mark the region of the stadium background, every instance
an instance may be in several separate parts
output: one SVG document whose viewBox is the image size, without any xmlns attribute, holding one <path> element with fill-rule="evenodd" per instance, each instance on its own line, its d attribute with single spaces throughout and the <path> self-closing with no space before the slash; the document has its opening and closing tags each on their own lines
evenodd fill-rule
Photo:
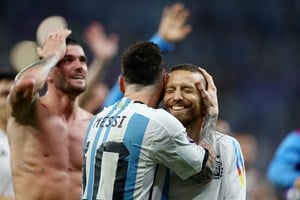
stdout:
<svg viewBox="0 0 300 200">
<path fill-rule="evenodd" d="M 300 65 L 300 1 L 294 0 L 260 0 L 244 1 L 240 0 L 222 1 L 187 0 L 182 2 L 192 11 L 189 22 L 193 27 L 193 31 L 186 40 L 176 45 L 176 50 L 166 56 L 166 62 L 168 66 L 179 63 L 188 62 L 204 66 L 213 76 L 218 89 L 220 110 L 220 117 L 226 119 L 231 125 L 234 132 L 250 132 L 258 138 L 259 144 L 259 155 L 257 165 L 260 169 L 265 170 L 277 146 L 287 132 L 300 126 L 300 110 L 299 106 L 300 92 L 300 82 L 299 77 Z M 120 59 L 120 54 L 128 45 L 137 40 L 148 40 L 157 29 L 163 7 L 174 2 L 170 0 L 154 0 L 150 1 L 142 0 L 113 0 L 109 1 L 93 0 L 82 1 L 78 0 L 1 0 L 0 5 L 0 67 L 5 68 L 11 67 L 9 56 L 10 51 L 14 44 L 23 40 L 35 40 L 37 25 L 45 18 L 51 15 L 61 15 L 67 20 L 69 28 L 73 30 L 73 37 L 83 41 L 83 30 L 91 21 L 98 20 L 103 24 L 108 33 L 117 32 L 120 37 L 119 53 L 109 67 L 105 81 L 111 86 L 118 76 Z"/>
</svg>

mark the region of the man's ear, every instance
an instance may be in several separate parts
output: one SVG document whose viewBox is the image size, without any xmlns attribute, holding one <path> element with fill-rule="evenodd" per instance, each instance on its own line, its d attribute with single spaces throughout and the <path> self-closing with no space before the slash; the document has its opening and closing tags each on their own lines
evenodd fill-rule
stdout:
<svg viewBox="0 0 300 200">
<path fill-rule="evenodd" d="M 165 87 L 167 83 L 167 81 L 169 74 L 167 71 L 164 75 L 163 79 L 163 83 Z"/>
<path fill-rule="evenodd" d="M 120 90 L 124 95 L 125 91 L 125 86 L 124 79 L 120 74 L 119 79 L 119 86 Z"/>
</svg>

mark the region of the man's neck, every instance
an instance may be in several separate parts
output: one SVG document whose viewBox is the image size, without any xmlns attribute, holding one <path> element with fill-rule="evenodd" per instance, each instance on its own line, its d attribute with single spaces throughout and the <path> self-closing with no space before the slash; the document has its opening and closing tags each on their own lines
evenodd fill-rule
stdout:
<svg viewBox="0 0 300 200">
<path fill-rule="evenodd" d="M 196 120 L 195 120 L 188 125 L 186 127 L 187 132 L 190 138 L 194 140 L 197 144 L 198 143 L 201 137 L 201 133 L 203 120 L 202 119 L 198 119 Z"/>
<path fill-rule="evenodd" d="M 130 88 L 130 87 L 126 89 L 124 96 L 132 100 L 142 102 L 150 107 L 155 108 L 157 108 L 159 103 L 159 95 L 158 95 L 156 90 L 152 87 L 145 87 L 142 89 L 137 90 L 134 88 Z"/>
<path fill-rule="evenodd" d="M 68 119 L 74 115 L 75 113 L 75 108 L 79 107 L 78 103 L 78 99 L 76 96 L 63 94 L 64 93 L 54 92 L 52 90 L 52 93 L 50 92 L 47 94 L 42 98 L 44 103 L 51 109 L 57 113 L 57 114 L 62 115 L 66 118 L 64 119 Z"/>
</svg>

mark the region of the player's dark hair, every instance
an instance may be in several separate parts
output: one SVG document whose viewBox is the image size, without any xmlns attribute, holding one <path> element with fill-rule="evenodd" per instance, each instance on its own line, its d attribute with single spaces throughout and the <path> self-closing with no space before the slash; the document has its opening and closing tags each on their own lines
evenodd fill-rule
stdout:
<svg viewBox="0 0 300 200">
<path fill-rule="evenodd" d="M 66 45 L 77 45 L 82 46 L 82 44 L 77 40 L 73 38 L 69 37 L 67 37 L 66 40 Z"/>
<path fill-rule="evenodd" d="M 193 73 L 197 72 L 195 73 L 200 73 L 201 75 L 201 71 L 199 69 L 200 66 L 194 65 L 195 64 L 186 63 L 182 63 L 184 64 L 179 64 L 171 67 L 169 74 L 170 73 L 174 71 L 179 70 L 188 71 Z M 206 88 L 208 84 L 207 85 L 207 81 L 206 84 Z M 206 82 L 207 80 L 205 79 Z"/>
<path fill-rule="evenodd" d="M 135 84 L 150 85 L 154 83 L 158 79 L 159 79 L 165 68 L 165 66 L 162 53 L 160 49 L 157 45 L 152 42 L 144 41 L 138 41 L 125 50 L 122 56 L 121 62 L 122 64 L 121 69 L 122 75 L 125 81 L 131 84 Z"/>
<path fill-rule="evenodd" d="M 182 63 L 184 64 L 179 64 L 171 67 L 170 72 L 178 70 L 182 70 L 186 71 L 195 72 L 201 73 L 198 68 L 201 66 L 194 65 L 189 63 Z"/>
</svg>

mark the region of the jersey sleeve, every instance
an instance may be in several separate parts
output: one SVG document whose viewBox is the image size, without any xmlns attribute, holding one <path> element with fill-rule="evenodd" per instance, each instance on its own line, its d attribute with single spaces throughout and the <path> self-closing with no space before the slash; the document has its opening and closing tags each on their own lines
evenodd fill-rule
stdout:
<svg viewBox="0 0 300 200">
<path fill-rule="evenodd" d="M 152 151 L 156 162 L 160 163 L 166 166 L 172 170 L 183 180 L 201 171 L 203 162 L 205 155 L 205 149 L 198 145 L 194 143 L 190 143 L 188 139 L 186 134 L 185 129 L 182 125 L 177 119 L 172 116 L 166 115 L 163 118 L 161 114 L 161 116 L 158 123 L 157 121 L 154 126 L 158 126 L 161 128 L 153 135 L 152 144 Z"/>
<path fill-rule="evenodd" d="M 223 156 L 224 168 L 223 184 L 225 187 L 225 195 L 228 199 L 237 200 L 246 199 L 246 183 L 245 168 L 244 161 L 240 145 L 238 141 L 234 138 L 229 136 L 226 142 L 227 144 L 223 146 L 220 152 L 222 152 L 221 156 Z"/>
<path fill-rule="evenodd" d="M 163 52 L 169 52 L 175 49 L 175 45 L 165 40 L 157 33 L 151 37 L 150 40 L 152 42 L 158 45 L 162 51 Z"/>
</svg>

